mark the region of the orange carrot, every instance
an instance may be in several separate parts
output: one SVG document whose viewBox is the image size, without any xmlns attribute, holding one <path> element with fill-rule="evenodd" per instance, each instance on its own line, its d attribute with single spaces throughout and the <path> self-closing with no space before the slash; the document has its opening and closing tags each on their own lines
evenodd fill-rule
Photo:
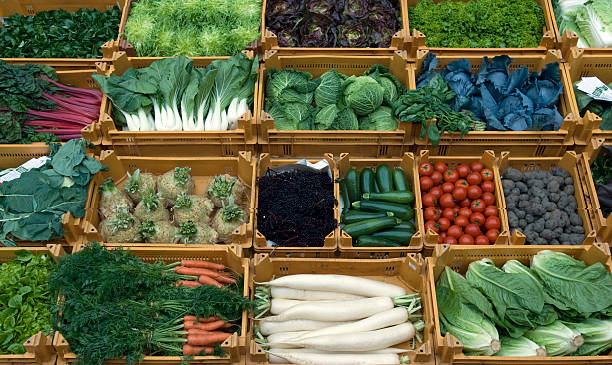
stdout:
<svg viewBox="0 0 612 365">
<path fill-rule="evenodd" d="M 229 275 L 225 273 L 222 273 L 215 271 L 212 270 L 201 268 L 179 267 L 177 267 L 175 271 L 179 274 L 186 275 L 190 275 L 197 276 L 204 275 L 209 276 L 213 278 L 219 277 L 220 276 L 229 277 Z"/>
<path fill-rule="evenodd" d="M 212 354 L 214 351 L 214 347 L 197 346 L 193 346 L 188 344 L 184 344 L 183 347 L 183 355 L 186 356 L 194 356 L 199 354 L 203 351 L 207 354 Z"/>
<path fill-rule="evenodd" d="M 218 264 L 200 260 L 181 260 L 181 264 L 186 267 L 201 268 L 206 268 L 220 271 L 225 269 L 225 266 L 221 264 Z"/>
<path fill-rule="evenodd" d="M 183 281 L 178 281 L 180 282 L 176 285 L 179 286 L 196 287 L 202 285 L 201 283 L 195 281 L 191 281 L 181 280 Z"/>
<path fill-rule="evenodd" d="M 219 276 L 215 278 L 218 282 L 226 284 L 233 284 L 237 282 L 235 279 L 228 277 L 223 276 Z"/>
<path fill-rule="evenodd" d="M 225 323 L 222 328 L 228 328 L 233 326 L 233 324 L 231 323 Z"/>
<path fill-rule="evenodd" d="M 187 334 L 184 334 L 180 337 L 187 338 L 188 336 L 189 335 L 208 335 L 216 333 L 217 332 L 209 331 L 197 330 L 193 329 L 189 329 Z"/>
<path fill-rule="evenodd" d="M 199 283 L 207 285 L 216 286 L 220 288 L 223 286 L 217 281 L 209 276 L 201 275 L 198 280 L 199 282 Z"/>
<path fill-rule="evenodd" d="M 216 330 L 223 327 L 226 323 L 222 320 L 218 320 L 220 321 L 216 321 L 207 323 L 195 323 L 191 321 L 188 321 L 184 322 L 184 328 L 189 330 L 194 329 L 202 330 L 207 331 L 211 331 Z"/>
<path fill-rule="evenodd" d="M 200 317 L 199 320 L 200 323 L 205 323 L 212 322 L 220 320 L 220 318 L 218 317 L 213 316 L 206 318 Z M 194 322 L 196 321 L 196 316 L 184 316 L 184 320 L 185 322 L 189 321 Z"/>
<path fill-rule="evenodd" d="M 231 336 L 231 333 L 219 332 L 213 332 L 212 334 L 202 335 L 188 335 L 187 339 L 187 343 L 194 346 L 203 346 L 212 344 L 221 343 Z"/>
</svg>

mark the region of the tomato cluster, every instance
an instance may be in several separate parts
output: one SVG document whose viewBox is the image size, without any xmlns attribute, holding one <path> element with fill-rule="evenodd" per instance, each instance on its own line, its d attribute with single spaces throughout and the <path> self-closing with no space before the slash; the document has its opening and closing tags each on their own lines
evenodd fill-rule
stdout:
<svg viewBox="0 0 612 365">
<path fill-rule="evenodd" d="M 471 244 L 486 245 L 494 243 L 499 234 L 501 224 L 495 204 L 495 186 L 493 181 L 494 177 L 492 170 L 485 168 L 481 162 L 474 162 L 470 165 L 461 164 L 455 169 L 449 169 L 445 162 L 437 162 L 433 166 L 429 163 L 422 163 L 419 167 L 419 175 L 423 206 L 424 210 L 425 230 L 431 229 L 439 234 L 438 243 L 455 244 Z"/>
</svg>

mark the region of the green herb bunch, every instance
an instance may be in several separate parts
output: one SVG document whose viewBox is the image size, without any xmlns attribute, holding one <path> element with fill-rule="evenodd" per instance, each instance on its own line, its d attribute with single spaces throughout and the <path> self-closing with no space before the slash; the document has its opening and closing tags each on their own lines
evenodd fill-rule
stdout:
<svg viewBox="0 0 612 365">
<path fill-rule="evenodd" d="M 191 168 L 187 167 L 175 167 L 174 172 L 174 180 L 178 186 L 184 186 L 189 181 L 190 177 Z"/>
</svg>

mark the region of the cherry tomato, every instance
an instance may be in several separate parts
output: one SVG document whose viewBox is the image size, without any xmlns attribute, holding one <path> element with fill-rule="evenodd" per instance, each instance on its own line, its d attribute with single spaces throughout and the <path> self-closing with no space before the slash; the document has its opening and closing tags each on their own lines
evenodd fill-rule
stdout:
<svg viewBox="0 0 612 365">
<path fill-rule="evenodd" d="M 423 206 L 428 207 L 435 207 L 437 201 L 433 195 L 429 193 L 422 196 L 422 198 Z"/>
<path fill-rule="evenodd" d="M 451 222 L 448 218 L 442 217 L 440 217 L 437 223 L 441 231 L 446 232 L 449 228 L 451 224 Z"/>
<path fill-rule="evenodd" d="M 434 170 L 439 172 L 442 174 L 447 170 L 447 166 L 446 163 L 442 162 L 436 162 L 434 166 Z"/>
<path fill-rule="evenodd" d="M 446 232 L 441 232 L 440 234 L 439 232 L 438 239 L 438 243 L 440 244 L 444 243 L 445 239 L 448 237 Z"/>
<path fill-rule="evenodd" d="M 469 185 L 465 179 L 460 179 L 455 182 L 455 187 L 462 187 L 467 188 Z"/>
<path fill-rule="evenodd" d="M 460 227 L 464 227 L 468 225 L 469 223 L 468 217 L 463 215 L 460 215 L 456 217 L 454 221 L 454 224 L 460 226 Z"/>
<path fill-rule="evenodd" d="M 429 191 L 429 194 L 432 194 L 435 198 L 437 200 L 440 198 L 443 193 L 442 189 L 438 186 L 434 187 Z"/>
<path fill-rule="evenodd" d="M 420 186 L 422 191 L 425 192 L 426 192 L 433 187 L 434 183 L 430 176 L 423 176 L 421 177 L 420 178 Z"/>
<path fill-rule="evenodd" d="M 490 192 L 486 192 L 482 194 L 481 198 L 487 206 L 494 205 L 495 205 L 495 196 Z"/>
<path fill-rule="evenodd" d="M 470 199 L 476 199 L 480 198 L 482 194 L 482 190 L 479 186 L 475 185 L 470 185 L 467 189 L 467 197 Z"/>
<path fill-rule="evenodd" d="M 445 232 L 440 232 L 439 235 L 440 236 L 444 239 L 447 237 L 447 233 Z"/>
<path fill-rule="evenodd" d="M 489 245 L 489 240 L 486 235 L 481 235 L 483 234 L 479 235 L 475 238 L 475 244 L 478 245 Z"/>
<path fill-rule="evenodd" d="M 422 163 L 419 167 L 419 175 L 422 176 L 430 176 L 433 172 L 433 166 L 429 163 Z"/>
<path fill-rule="evenodd" d="M 461 187 L 456 187 L 452 194 L 454 199 L 457 201 L 460 201 L 465 199 L 466 197 L 467 199 L 467 191 L 465 188 Z"/>
<path fill-rule="evenodd" d="M 459 238 L 463 233 L 462 228 L 456 225 L 451 225 L 447 231 L 448 236 L 456 238 Z"/>
<path fill-rule="evenodd" d="M 483 169 L 480 173 L 481 176 L 484 181 L 492 181 L 494 176 L 492 170 L 488 169 Z"/>
<path fill-rule="evenodd" d="M 424 211 L 424 219 L 428 221 L 430 220 L 434 220 L 434 221 L 439 219 L 441 215 L 441 211 L 438 209 L 434 207 L 427 207 Z"/>
<path fill-rule="evenodd" d="M 457 206 L 456 206 L 452 208 L 455 214 L 456 216 L 460 208 Z"/>
<path fill-rule="evenodd" d="M 466 181 L 467 179 L 468 184 L 473 185 L 478 185 L 481 183 L 482 179 L 481 175 L 478 173 L 472 173 L 468 175 Z"/>
<path fill-rule="evenodd" d="M 458 243 L 461 245 L 470 245 L 474 244 L 474 239 L 471 235 L 465 234 L 463 234 L 463 235 L 459 237 Z"/>
<path fill-rule="evenodd" d="M 459 203 L 460 208 L 461 207 L 470 207 L 471 201 L 471 200 L 467 198 L 463 200 Z"/>
<path fill-rule="evenodd" d="M 495 243 L 495 242 L 499 235 L 499 230 L 495 229 L 491 229 L 486 232 L 486 236 L 491 244 Z"/>
<path fill-rule="evenodd" d="M 475 199 L 477 200 L 472 201 L 470 205 L 470 209 L 474 212 L 483 212 L 486 206 L 484 202 L 480 199 Z"/>
<path fill-rule="evenodd" d="M 457 241 L 455 237 L 451 236 L 447 236 L 444 241 L 444 244 L 448 244 L 452 245 L 457 244 Z"/>
<path fill-rule="evenodd" d="M 462 215 L 467 217 L 471 216 L 472 212 L 469 208 L 465 207 L 463 207 L 459 209 L 458 215 Z"/>
<path fill-rule="evenodd" d="M 424 225 L 425 231 L 427 231 L 430 229 L 431 229 L 437 233 L 439 230 L 437 226 L 436 228 L 436 222 L 432 220 L 426 221 Z"/>
<path fill-rule="evenodd" d="M 440 235 L 438 235 L 437 243 L 439 244 L 443 244 L 444 242 L 444 238 Z"/>
<path fill-rule="evenodd" d="M 470 172 L 470 167 L 464 164 L 460 164 L 456 169 L 460 177 L 463 178 L 467 177 Z"/>
<path fill-rule="evenodd" d="M 443 208 L 451 208 L 455 206 L 455 201 L 454 203 L 453 196 L 449 193 L 445 193 L 440 197 L 439 202 L 440 206 Z"/>
<path fill-rule="evenodd" d="M 454 190 L 455 186 L 450 182 L 444 182 L 446 183 L 442 184 L 442 191 L 445 193 L 450 193 Z"/>
<path fill-rule="evenodd" d="M 484 181 L 481 183 L 481 187 L 484 192 L 491 192 L 491 193 L 495 191 L 495 186 L 493 182 L 491 181 Z"/>
<path fill-rule="evenodd" d="M 485 217 L 482 213 L 476 212 L 471 214 L 469 219 L 470 221 L 470 222 L 479 226 L 482 226 L 485 222 Z"/>
<path fill-rule="evenodd" d="M 434 183 L 434 185 L 438 185 L 443 179 L 443 174 L 438 171 L 434 171 L 430 176 Z"/>
<path fill-rule="evenodd" d="M 498 215 L 498 211 L 496 207 L 491 205 L 492 206 L 487 206 L 484 211 L 484 215 L 487 217 L 492 216 L 496 216 Z"/>
<path fill-rule="evenodd" d="M 470 235 L 475 238 L 476 237 L 481 234 L 482 234 L 482 232 L 480 228 L 477 224 L 471 223 L 464 228 L 464 231 L 465 233 Z"/>
<path fill-rule="evenodd" d="M 455 213 L 454 208 L 444 208 L 444 209 L 442 212 L 441 216 L 450 220 L 451 222 L 454 221 L 455 217 Z"/>
<path fill-rule="evenodd" d="M 471 163 L 470 167 L 473 172 L 480 172 L 482 169 L 483 171 L 484 165 L 480 162 L 476 161 L 476 162 Z"/>
<path fill-rule="evenodd" d="M 453 183 L 457 181 L 458 179 L 458 175 L 456 171 L 454 170 L 447 170 L 444 174 L 444 181 Z"/>
<path fill-rule="evenodd" d="M 484 227 L 488 230 L 495 229 L 497 230 L 500 229 L 500 221 L 498 217 L 494 216 L 491 216 L 486 219 Z"/>
</svg>

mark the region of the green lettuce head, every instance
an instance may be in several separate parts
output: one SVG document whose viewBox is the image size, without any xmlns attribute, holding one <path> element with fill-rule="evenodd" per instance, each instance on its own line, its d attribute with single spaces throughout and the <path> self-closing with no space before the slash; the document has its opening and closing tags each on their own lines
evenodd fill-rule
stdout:
<svg viewBox="0 0 612 365">
<path fill-rule="evenodd" d="M 380 106 L 383 101 L 384 89 L 372 77 L 366 76 L 357 77 L 353 76 L 346 80 L 346 87 L 344 91 L 344 101 L 346 105 L 352 109 L 357 115 L 362 116 L 370 114 Z"/>
</svg>

